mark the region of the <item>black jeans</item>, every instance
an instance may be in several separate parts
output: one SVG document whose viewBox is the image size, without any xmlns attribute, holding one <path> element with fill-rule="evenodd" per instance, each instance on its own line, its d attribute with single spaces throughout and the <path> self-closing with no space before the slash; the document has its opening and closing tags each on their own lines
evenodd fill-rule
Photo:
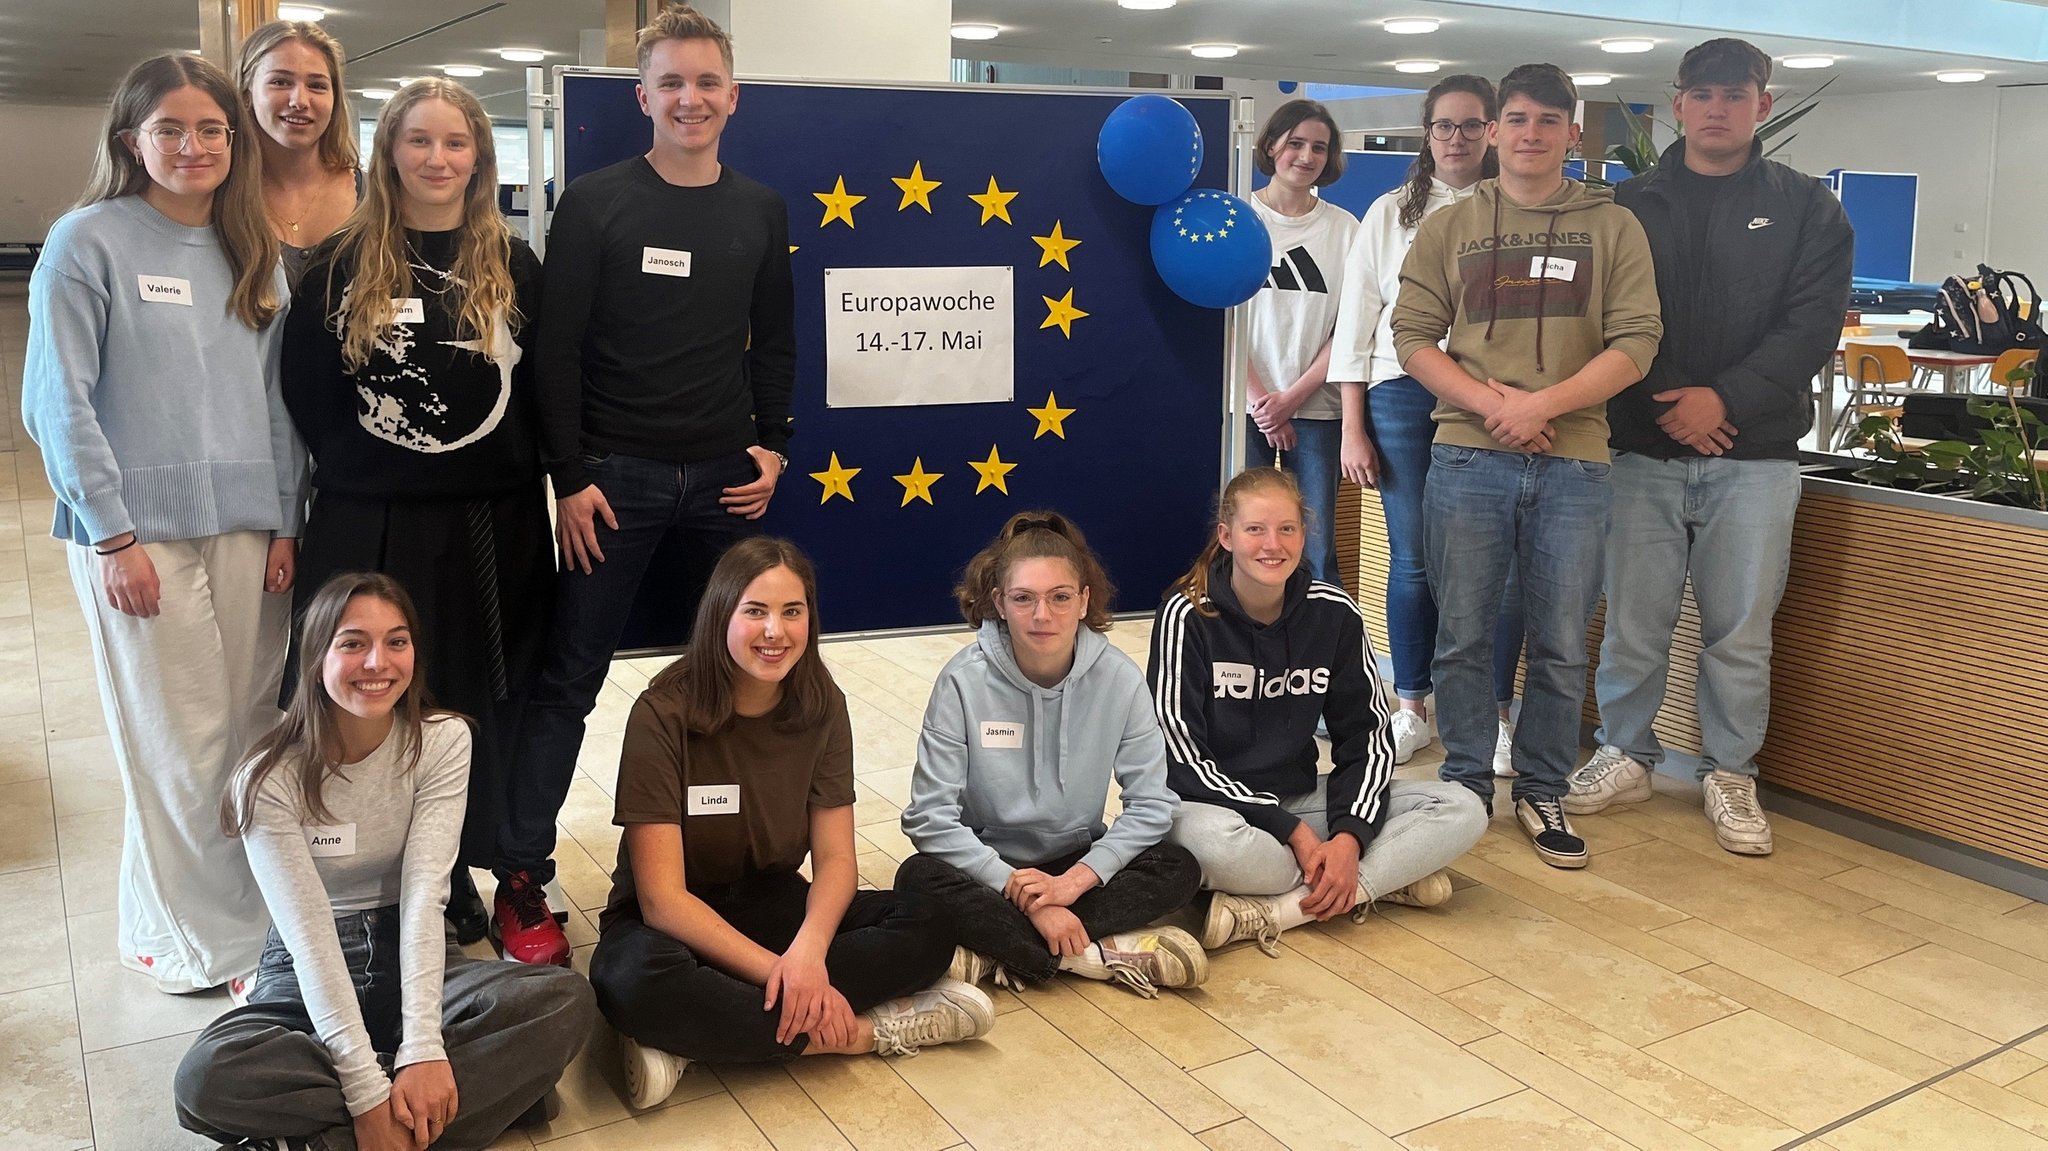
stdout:
<svg viewBox="0 0 2048 1151">
<path fill-rule="evenodd" d="M 903 861 L 894 880 L 897 890 L 927 896 L 944 908 L 957 926 L 960 945 L 994 959 L 1011 974 L 1031 983 L 1049 979 L 1059 972 L 1059 960 L 1027 916 L 1003 895 L 958 868 L 929 855 L 919 854 Z M 1070 907 L 1091 940 L 1140 928 L 1190 903 L 1200 884 L 1200 867 L 1192 855 L 1178 844 L 1162 843 L 1144 850 L 1106 883 L 1081 895 Z M 1041 863 L 1015 865 L 1033 867 L 1058 875 L 1081 861 L 1084 852 Z"/>
<path fill-rule="evenodd" d="M 590 974 L 600 1010 L 618 1031 L 644 1044 L 690 1059 L 718 1063 L 781 1061 L 800 1056 L 809 1039 L 801 1034 L 787 1046 L 776 1041 L 779 1011 L 763 1011 L 764 989 L 699 961 L 684 944 L 634 916 L 619 918 L 603 934 L 591 959 Z M 858 891 L 854 896 L 825 955 L 830 981 L 856 1014 L 932 985 L 948 968 L 956 941 L 939 909 L 927 899 L 886 891 Z M 694 892 L 737 930 L 770 951 L 784 952 L 803 924 L 810 885 L 796 873 L 762 873 L 730 885 Z"/>
</svg>

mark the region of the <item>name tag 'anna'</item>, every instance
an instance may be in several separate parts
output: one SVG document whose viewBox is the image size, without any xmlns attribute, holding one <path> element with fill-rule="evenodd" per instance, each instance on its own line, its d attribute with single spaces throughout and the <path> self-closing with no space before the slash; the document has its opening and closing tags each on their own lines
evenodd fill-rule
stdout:
<svg viewBox="0 0 2048 1151">
<path fill-rule="evenodd" d="M 730 814 L 737 814 L 740 809 L 740 785 L 736 784 L 691 786 L 687 788 L 686 814 L 690 816 Z"/>
<path fill-rule="evenodd" d="M 350 823 L 338 825 L 305 825 L 303 829 L 306 836 L 311 855 L 315 858 L 329 858 L 353 856 L 356 852 L 356 824 Z"/>
<path fill-rule="evenodd" d="M 643 247 L 643 273 L 685 278 L 691 275 L 691 252 L 651 247 Z"/>
</svg>

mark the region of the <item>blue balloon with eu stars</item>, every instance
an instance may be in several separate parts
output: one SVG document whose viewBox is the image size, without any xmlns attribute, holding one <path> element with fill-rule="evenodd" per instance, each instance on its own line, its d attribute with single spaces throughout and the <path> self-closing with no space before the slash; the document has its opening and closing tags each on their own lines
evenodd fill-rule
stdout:
<svg viewBox="0 0 2048 1151">
<path fill-rule="evenodd" d="M 1271 269 L 1272 250 L 1269 231 L 1248 203 L 1226 192 L 1202 188 L 1156 209 L 1149 239 L 1155 267 L 1168 287 L 1188 302 L 1207 308 L 1225 308 L 1245 302 L 1259 291 Z"/>
<path fill-rule="evenodd" d="M 1106 180 L 1119 195 L 1132 202 L 1148 206 L 1164 204 L 1188 191 L 1201 167 L 1204 151 L 1202 133 L 1192 114 L 1178 102 L 1162 95 L 1146 94 L 1125 100 L 1106 117 L 1098 137 L 1098 164 Z"/>
</svg>

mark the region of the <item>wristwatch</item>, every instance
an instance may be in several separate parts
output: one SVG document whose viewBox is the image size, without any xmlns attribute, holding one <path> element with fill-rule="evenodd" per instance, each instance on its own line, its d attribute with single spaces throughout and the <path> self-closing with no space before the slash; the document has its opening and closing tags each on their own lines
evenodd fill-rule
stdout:
<svg viewBox="0 0 2048 1151">
<path fill-rule="evenodd" d="M 781 473 L 786 473 L 790 467 L 790 459 L 782 452 L 775 449 L 769 449 L 771 453 L 778 459 Z"/>
</svg>

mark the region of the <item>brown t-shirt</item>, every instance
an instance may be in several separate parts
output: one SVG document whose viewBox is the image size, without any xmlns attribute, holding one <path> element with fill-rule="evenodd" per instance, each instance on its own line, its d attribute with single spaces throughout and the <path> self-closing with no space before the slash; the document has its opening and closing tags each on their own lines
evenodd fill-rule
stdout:
<svg viewBox="0 0 2048 1151">
<path fill-rule="evenodd" d="M 624 733 L 614 824 L 667 823 L 682 827 L 686 884 L 694 894 L 762 872 L 793 872 L 803 864 L 809 849 L 809 807 L 846 807 L 854 802 L 852 737 L 844 696 L 833 686 L 825 721 L 808 731 L 782 733 L 768 717 L 737 717 L 725 730 L 709 736 L 686 728 L 680 676 L 669 672 L 656 678 L 635 704 Z M 599 921 L 602 930 L 622 915 L 640 915 L 627 843 L 621 840 L 610 899 Z"/>
</svg>

